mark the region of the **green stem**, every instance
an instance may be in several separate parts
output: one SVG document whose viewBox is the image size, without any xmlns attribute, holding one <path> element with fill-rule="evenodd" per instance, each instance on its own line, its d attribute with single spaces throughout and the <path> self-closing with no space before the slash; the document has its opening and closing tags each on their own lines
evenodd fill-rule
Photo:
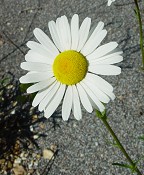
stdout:
<svg viewBox="0 0 144 175">
<path fill-rule="evenodd" d="M 100 116 L 102 117 L 98 116 L 98 118 L 100 118 L 110 133 L 113 138 L 117 144 L 119 148 L 127 159 L 131 165 L 133 169 L 134 171 L 135 169 L 135 173 L 136 171 L 138 175 L 143 175 L 141 173 L 133 161 L 128 154 L 123 146 L 120 142 L 118 138 L 112 129 L 107 121 L 106 117 Z"/>
<path fill-rule="evenodd" d="M 143 36 L 142 23 L 141 15 L 138 3 L 138 0 L 134 0 L 136 7 L 136 12 L 138 19 L 139 24 L 140 36 L 140 45 L 142 57 L 142 68 L 144 71 L 144 45 Z"/>
</svg>

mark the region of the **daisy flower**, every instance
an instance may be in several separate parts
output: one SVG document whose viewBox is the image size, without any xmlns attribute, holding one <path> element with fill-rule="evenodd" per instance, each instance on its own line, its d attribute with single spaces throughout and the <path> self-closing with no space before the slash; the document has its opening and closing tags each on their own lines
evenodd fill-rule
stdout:
<svg viewBox="0 0 144 175">
<path fill-rule="evenodd" d="M 115 0 L 108 0 L 108 6 L 109 6 L 113 3 L 111 2 L 115 2 Z"/>
<path fill-rule="evenodd" d="M 121 73 L 121 69 L 113 64 L 122 61 L 122 51 L 115 50 L 118 45 L 116 42 L 112 42 L 99 46 L 100 44 L 107 34 L 107 32 L 104 28 L 104 23 L 100 21 L 94 30 L 90 29 L 91 23 L 91 19 L 86 17 L 79 28 L 79 17 L 76 13 L 72 18 L 70 24 L 66 16 L 62 16 L 57 18 L 56 22 L 50 21 L 48 25 L 52 40 L 39 28 L 34 29 L 34 34 L 38 42 L 30 41 L 26 44 L 30 49 L 25 56 L 26 62 L 21 63 L 21 68 L 30 72 L 20 78 L 20 83 L 35 83 L 27 89 L 27 93 L 31 93 L 38 92 L 35 97 L 32 104 L 35 108 L 38 104 L 39 111 L 44 111 L 45 118 L 49 118 L 55 111 L 62 101 L 62 116 L 63 120 L 68 120 L 71 110 L 78 121 L 82 118 L 81 104 L 90 114 L 95 108 L 102 112 L 105 108 L 103 103 L 108 103 L 110 100 L 115 98 L 113 91 L 113 87 L 106 81 L 98 75 L 117 75 Z"/>
</svg>

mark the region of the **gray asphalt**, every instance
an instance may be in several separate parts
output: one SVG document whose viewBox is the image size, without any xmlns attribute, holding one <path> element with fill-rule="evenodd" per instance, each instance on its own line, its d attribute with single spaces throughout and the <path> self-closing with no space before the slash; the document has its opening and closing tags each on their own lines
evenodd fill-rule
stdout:
<svg viewBox="0 0 144 175">
<path fill-rule="evenodd" d="M 114 91 L 116 96 L 115 100 L 107 105 L 107 110 L 109 121 L 112 127 L 125 147 L 127 148 L 128 152 L 135 161 L 143 154 L 144 156 L 144 143 L 137 138 L 144 134 L 144 74 L 138 70 L 141 65 L 141 58 L 139 44 L 139 38 L 137 22 L 133 9 L 134 9 L 133 0 L 126 0 L 117 1 L 107 8 L 107 0 L 78 0 L 35 0 L 31 1 L 27 0 L 0 0 L 0 76 L 5 72 L 11 71 L 18 79 L 25 72 L 20 69 L 20 64 L 24 59 L 24 55 L 28 49 L 25 44 L 29 40 L 34 40 L 33 34 L 32 32 L 34 28 L 39 27 L 49 34 L 47 26 L 48 21 L 53 19 L 54 20 L 61 15 L 65 15 L 70 19 L 74 13 L 79 14 L 81 22 L 87 16 L 92 18 L 92 23 L 94 24 L 100 21 L 103 21 L 108 32 L 107 36 L 103 43 L 106 43 L 110 41 L 116 41 L 119 43 L 119 47 L 124 51 L 124 61 L 118 64 L 122 67 L 122 73 L 118 76 L 105 76 L 104 78 L 114 86 Z M 89 114 L 83 110 L 83 119 L 79 121 L 74 120 L 73 115 L 69 121 L 70 122 L 64 122 L 58 118 L 57 123 L 61 126 L 53 130 L 49 130 L 51 123 L 51 119 L 46 120 L 46 128 L 43 132 L 47 134 L 46 138 L 40 138 L 38 141 L 41 149 L 49 147 L 53 144 L 58 145 L 59 151 L 57 156 L 49 172 L 50 175 L 129 175 L 131 174 L 129 170 L 113 166 L 112 163 L 125 161 L 125 159 L 118 149 L 107 143 L 107 139 L 111 139 L 109 134 L 99 119 L 95 117 L 95 113 Z M 45 161 L 40 161 L 38 169 L 40 173 L 45 166 Z M 139 164 L 140 168 L 144 173 L 144 163 L 142 159 Z M 142 0 L 140 4 L 142 10 L 144 11 L 144 4 Z"/>
</svg>

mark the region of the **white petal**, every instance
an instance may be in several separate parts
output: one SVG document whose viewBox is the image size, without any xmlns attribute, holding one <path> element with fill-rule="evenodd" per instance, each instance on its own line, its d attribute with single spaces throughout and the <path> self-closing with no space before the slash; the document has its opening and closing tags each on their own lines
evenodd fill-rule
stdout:
<svg viewBox="0 0 144 175">
<path fill-rule="evenodd" d="M 55 85 L 57 81 L 55 81 L 50 87 L 40 91 L 37 93 L 32 103 L 32 106 L 36 107 L 44 98 L 47 94 L 49 92 L 49 88 L 53 88 Z"/>
<path fill-rule="evenodd" d="M 115 56 L 111 56 L 115 54 L 112 54 L 110 55 L 109 55 L 93 60 L 89 61 L 89 64 L 95 65 L 96 64 L 113 64 L 121 62 L 123 59 L 124 58 L 120 55 L 118 55 L 116 54 Z"/>
<path fill-rule="evenodd" d="M 89 78 L 85 78 L 83 81 L 95 95 L 99 100 L 100 101 L 104 103 L 108 103 L 110 100 L 108 96 L 96 86 L 95 87 L 94 83 L 89 80 Z"/>
<path fill-rule="evenodd" d="M 63 21 L 63 25 L 64 25 L 62 29 L 63 35 L 64 37 L 65 35 L 65 40 L 64 40 L 66 47 L 65 48 L 66 50 L 70 50 L 71 46 L 71 37 L 70 26 L 68 20 L 66 16 L 62 16 L 61 18 Z"/>
<path fill-rule="evenodd" d="M 96 34 L 97 33 L 101 31 L 104 27 L 104 23 L 101 21 L 96 25 L 95 23 L 90 30 L 89 35 L 88 39 L 89 38 L 94 37 Z"/>
<path fill-rule="evenodd" d="M 72 38 L 71 50 L 77 50 L 79 38 L 79 17 L 76 13 L 75 16 L 74 14 L 71 20 L 71 40 Z"/>
<path fill-rule="evenodd" d="M 50 102 L 51 100 L 52 99 L 59 88 L 60 86 L 60 82 L 56 81 L 56 83 L 50 87 L 49 86 L 49 91 L 48 89 L 47 94 L 41 102 L 40 101 L 39 108 L 38 106 L 39 111 L 43 111 Z"/>
<path fill-rule="evenodd" d="M 21 63 L 20 67 L 25 70 L 32 71 L 44 72 L 48 71 L 52 71 L 52 69 L 51 65 L 49 65 L 41 63 L 26 62 L 22 62 L 24 63 Z"/>
<path fill-rule="evenodd" d="M 113 3 L 111 2 L 115 2 L 115 0 L 108 0 L 108 6 L 109 6 Z"/>
<path fill-rule="evenodd" d="M 59 36 L 57 32 L 57 30 L 56 25 L 54 21 L 50 21 L 48 24 L 48 25 L 50 32 L 52 38 L 54 42 L 57 47 L 61 52 L 64 51 L 64 50 L 61 44 Z"/>
<path fill-rule="evenodd" d="M 29 62 L 36 62 L 41 63 L 52 64 L 53 60 L 52 59 L 48 59 L 48 57 L 44 56 L 41 55 L 31 50 L 29 50 L 27 54 L 25 56 L 25 60 Z"/>
<path fill-rule="evenodd" d="M 85 91 L 82 86 L 78 83 L 76 86 L 77 86 L 77 89 L 79 94 L 80 100 L 84 108 L 90 113 L 93 111 L 92 106 Z"/>
<path fill-rule="evenodd" d="M 88 40 L 85 45 L 82 49 L 81 51 L 85 56 L 91 54 L 99 45 L 105 37 L 107 35 L 107 31 L 106 30 L 102 30 L 97 32 L 94 31 L 94 35 L 93 33 L 90 38 Z"/>
<path fill-rule="evenodd" d="M 85 43 L 87 44 L 86 47 L 87 48 L 84 48 L 82 53 L 85 55 L 87 55 L 93 52 L 100 44 L 103 40 L 107 34 L 107 31 L 106 30 L 102 30 L 100 33 L 93 38 L 92 39 L 90 42 L 87 43 L 89 44 Z"/>
<path fill-rule="evenodd" d="M 94 101 L 90 98 L 89 94 L 88 96 L 89 100 L 93 108 L 96 110 L 96 109 L 99 110 L 98 106 L 96 105 Z"/>
<path fill-rule="evenodd" d="M 72 88 L 73 87 L 69 86 L 68 87 L 65 94 L 63 101 L 62 108 L 62 117 L 64 121 L 67 121 L 70 115 L 70 114 L 72 107 Z"/>
<path fill-rule="evenodd" d="M 89 59 L 96 59 L 103 56 L 107 54 L 116 48 L 118 45 L 116 42 L 112 42 L 105 44 L 99 47 L 91 54 L 86 57 Z"/>
<path fill-rule="evenodd" d="M 33 83 L 45 80 L 52 77 L 53 75 L 52 71 L 50 74 L 50 72 L 46 73 L 48 72 L 44 73 L 29 73 L 21 77 L 20 80 L 21 83 Z"/>
<path fill-rule="evenodd" d="M 53 78 L 51 78 L 47 80 L 45 80 L 41 82 L 35 84 L 31 86 L 27 89 L 27 93 L 32 93 L 36 92 L 40 90 L 42 90 L 54 83 L 55 79 L 56 80 L 54 76 Z"/>
<path fill-rule="evenodd" d="M 90 72 L 102 75 L 119 75 L 121 72 L 121 68 L 113 65 L 105 65 L 101 64 L 103 65 L 98 64 L 96 65 L 90 65 L 88 69 L 89 69 Z"/>
<path fill-rule="evenodd" d="M 40 44 L 36 42 L 32 41 L 28 41 L 27 44 L 27 46 L 35 52 L 43 56 L 49 58 L 47 59 L 52 59 L 53 60 L 55 58 L 53 54 L 52 54 L 47 50 Z"/>
<path fill-rule="evenodd" d="M 65 41 L 64 43 L 65 34 L 63 37 L 62 33 L 62 29 L 64 24 L 61 22 L 63 22 L 61 18 L 62 17 L 60 17 L 56 19 L 56 26 L 57 32 L 60 42 L 61 46 L 62 44 L 63 50 L 63 51 L 67 50 L 65 48 Z"/>
<path fill-rule="evenodd" d="M 86 84 L 81 81 L 80 83 L 83 87 L 88 95 L 93 101 L 94 102 L 101 112 L 103 112 L 105 108 L 104 106 L 98 99 L 95 95 Z"/>
<path fill-rule="evenodd" d="M 51 101 L 47 107 L 45 111 L 45 117 L 48 118 L 52 115 L 60 103 L 63 97 L 65 91 L 66 85 L 62 84 L 61 83 L 60 87 L 54 97 Z"/>
<path fill-rule="evenodd" d="M 55 58 L 59 53 L 59 51 L 58 50 L 50 39 L 41 29 L 37 28 L 35 28 L 33 32 L 34 32 L 34 34 L 37 39 L 50 53 L 54 55 Z"/>
<path fill-rule="evenodd" d="M 113 87 L 110 85 L 112 84 L 110 84 L 106 81 L 100 77 L 94 74 L 88 73 L 87 72 L 86 78 L 90 79 L 88 80 L 90 81 L 97 87 L 106 94 L 113 100 L 115 97 L 115 95 L 113 93 Z"/>
<path fill-rule="evenodd" d="M 67 17 L 66 16 L 62 16 L 59 18 L 57 18 L 56 22 L 57 32 L 59 36 L 61 44 L 62 45 L 63 45 L 64 50 L 70 50 L 71 46 L 71 37 L 70 28 Z"/>
<path fill-rule="evenodd" d="M 74 117 L 78 120 L 80 120 L 82 118 L 82 114 L 81 109 L 79 96 L 75 85 L 72 85 L 73 99 L 73 109 Z"/>
<path fill-rule="evenodd" d="M 116 48 L 110 52 L 104 56 L 106 56 L 111 54 L 115 54 L 119 55 L 123 54 L 123 52 L 120 48 Z"/>
<path fill-rule="evenodd" d="M 88 18 L 85 18 L 80 27 L 79 32 L 79 42 L 78 46 L 77 51 L 80 51 L 83 47 L 85 43 L 87 40 L 89 33 L 91 23 L 91 19 L 87 17 Z"/>
<path fill-rule="evenodd" d="M 115 98 L 115 96 L 113 92 L 106 92 L 106 93 L 113 101 Z"/>
</svg>

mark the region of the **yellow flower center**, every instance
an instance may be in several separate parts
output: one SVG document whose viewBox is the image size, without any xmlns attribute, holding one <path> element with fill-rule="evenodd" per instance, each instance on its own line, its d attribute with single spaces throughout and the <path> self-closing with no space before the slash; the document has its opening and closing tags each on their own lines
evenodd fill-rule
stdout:
<svg viewBox="0 0 144 175">
<path fill-rule="evenodd" d="M 64 84 L 68 85 L 72 85 L 76 84 L 82 80 L 85 76 L 87 72 L 88 68 L 88 63 L 85 57 L 80 53 L 72 50 L 68 50 L 61 53 L 55 58 L 53 65 L 53 71 L 55 76 L 57 80 Z"/>
</svg>

